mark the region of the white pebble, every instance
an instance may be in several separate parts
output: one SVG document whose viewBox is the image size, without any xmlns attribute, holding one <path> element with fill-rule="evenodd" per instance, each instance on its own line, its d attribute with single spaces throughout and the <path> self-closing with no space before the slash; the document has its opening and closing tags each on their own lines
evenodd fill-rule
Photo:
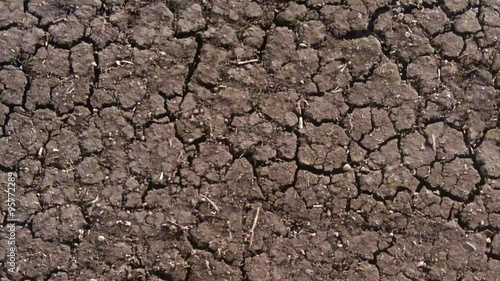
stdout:
<svg viewBox="0 0 500 281">
<path fill-rule="evenodd" d="M 349 164 L 345 164 L 343 167 L 343 171 L 347 172 L 352 170 L 352 168 Z"/>
</svg>

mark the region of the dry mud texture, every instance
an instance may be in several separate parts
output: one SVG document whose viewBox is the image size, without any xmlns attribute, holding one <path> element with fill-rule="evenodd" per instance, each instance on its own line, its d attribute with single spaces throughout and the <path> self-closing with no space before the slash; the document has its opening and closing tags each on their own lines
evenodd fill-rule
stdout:
<svg viewBox="0 0 500 281">
<path fill-rule="evenodd" d="M 8 208 L 6 191 L 1 193 L 1 275 L 12 280 L 438 280 L 500 280 L 500 132 L 499 128 L 500 56 L 500 2 L 493 0 L 390 1 L 386 0 L 237 1 L 27 0 L 0 2 L 0 124 L 0 167 L 4 185 L 9 172 L 16 172 L 16 213 L 17 273 L 11 275 L 6 268 Z"/>
</svg>

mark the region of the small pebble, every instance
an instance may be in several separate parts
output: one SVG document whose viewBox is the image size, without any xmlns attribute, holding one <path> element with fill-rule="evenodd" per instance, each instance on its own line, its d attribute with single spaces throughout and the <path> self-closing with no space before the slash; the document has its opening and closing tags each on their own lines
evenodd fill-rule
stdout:
<svg viewBox="0 0 500 281">
<path fill-rule="evenodd" d="M 107 239 L 105 237 L 100 235 L 99 237 L 98 235 L 98 241 L 101 242 L 105 241 Z"/>
<path fill-rule="evenodd" d="M 352 170 L 352 168 L 349 164 L 345 164 L 343 167 L 343 171 L 347 172 Z"/>
<path fill-rule="evenodd" d="M 368 173 L 370 170 L 366 167 L 362 167 L 361 166 L 360 171 L 364 173 Z"/>
</svg>

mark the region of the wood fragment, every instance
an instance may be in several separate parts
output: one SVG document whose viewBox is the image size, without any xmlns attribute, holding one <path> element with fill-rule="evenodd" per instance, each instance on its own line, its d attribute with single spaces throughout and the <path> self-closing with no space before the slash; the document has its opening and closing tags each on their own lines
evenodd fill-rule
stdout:
<svg viewBox="0 0 500 281">
<path fill-rule="evenodd" d="M 189 230 L 189 227 L 188 226 L 184 226 L 179 224 L 172 220 L 167 220 L 166 223 L 163 223 L 162 226 L 166 226 L 171 225 L 179 228 L 183 230 Z M 129 222 L 126 222 L 127 227 L 128 226 L 127 223 Z"/>
<path fill-rule="evenodd" d="M 239 65 L 242 65 L 254 63 L 259 61 L 259 59 L 252 59 L 250 60 L 243 61 L 239 61 L 235 64 Z"/>
</svg>

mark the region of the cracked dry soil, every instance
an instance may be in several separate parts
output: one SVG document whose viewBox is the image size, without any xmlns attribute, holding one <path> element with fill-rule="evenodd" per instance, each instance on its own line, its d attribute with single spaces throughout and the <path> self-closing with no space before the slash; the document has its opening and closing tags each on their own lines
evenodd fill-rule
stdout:
<svg viewBox="0 0 500 281">
<path fill-rule="evenodd" d="M 1 192 L 1 275 L 12 280 L 461 280 L 500 280 L 500 131 L 499 127 L 500 79 L 500 3 L 494 0 L 366 0 L 252 1 L 27 0 L 0 2 L 0 156 L 3 185 L 9 172 L 16 173 L 16 273 L 8 271 L 8 192 Z"/>
</svg>

